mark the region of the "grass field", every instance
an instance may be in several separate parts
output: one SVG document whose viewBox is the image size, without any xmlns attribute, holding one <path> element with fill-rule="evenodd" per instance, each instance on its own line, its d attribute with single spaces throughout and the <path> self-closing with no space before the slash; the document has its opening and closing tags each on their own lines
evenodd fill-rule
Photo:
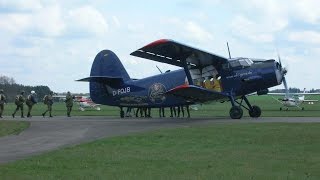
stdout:
<svg viewBox="0 0 320 180">
<path fill-rule="evenodd" d="M 271 96 L 249 96 L 251 104 L 260 106 L 262 110 L 262 116 L 269 117 L 271 116 L 278 117 L 286 116 L 291 117 L 296 116 L 301 117 L 312 116 L 316 117 L 320 117 L 320 103 L 316 103 L 313 105 L 304 104 L 305 110 L 303 111 L 299 110 L 296 108 L 292 108 L 287 111 L 279 111 L 280 104 L 274 100 Z M 231 106 L 229 102 L 221 103 L 217 102 L 217 103 L 206 104 L 200 105 L 198 111 L 191 111 L 191 117 L 229 117 L 229 111 Z M 74 109 L 72 113 L 73 116 L 102 116 L 119 117 L 119 107 L 101 106 L 101 111 L 97 111 L 92 109 L 89 109 L 83 112 L 79 111 L 77 103 L 75 104 Z M 53 106 L 53 115 L 66 115 L 66 108 L 64 103 L 55 103 Z M 32 115 L 40 116 L 45 111 L 46 107 L 43 103 L 38 103 L 40 104 L 35 105 L 32 112 Z M 5 110 L 4 115 L 11 116 L 14 110 L 15 104 L 10 103 L 5 106 Z M 159 116 L 158 109 L 152 109 L 152 116 L 157 117 Z M 166 108 L 166 116 L 169 117 L 169 110 L 170 109 Z M 244 109 L 244 116 L 249 116 L 247 111 Z M 312 99 L 320 99 L 320 96 L 313 96 Z M 27 111 L 27 107 L 25 105 L 25 115 Z M 19 117 L 21 113 L 17 113 L 17 117 Z"/>
<path fill-rule="evenodd" d="M 0 137 L 12 134 L 18 134 L 25 129 L 29 127 L 30 123 L 29 122 L 21 121 L 0 121 Z"/>
<path fill-rule="evenodd" d="M 5 179 L 229 179 L 257 179 L 261 180 L 280 179 L 295 179 L 299 180 L 306 179 L 320 179 L 320 123 L 299 124 L 269 123 L 267 124 L 218 124 L 208 127 L 190 127 L 175 129 L 169 129 L 129 136 L 117 137 L 100 140 L 90 143 L 67 148 L 24 160 L 0 166 L 0 178 Z"/>
</svg>

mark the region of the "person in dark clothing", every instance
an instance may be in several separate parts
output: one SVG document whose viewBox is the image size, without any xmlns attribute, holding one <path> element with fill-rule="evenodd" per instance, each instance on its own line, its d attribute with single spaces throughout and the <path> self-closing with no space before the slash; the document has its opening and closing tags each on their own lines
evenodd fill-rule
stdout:
<svg viewBox="0 0 320 180">
<path fill-rule="evenodd" d="M 21 93 L 20 94 L 16 96 L 15 103 L 17 107 L 16 108 L 13 114 L 12 115 L 13 119 L 14 118 L 16 113 L 20 108 L 21 112 L 21 118 L 24 118 L 24 112 L 23 108 L 24 108 L 25 99 L 24 95 L 25 91 L 21 91 Z"/>
<path fill-rule="evenodd" d="M 164 108 L 165 107 L 160 107 L 159 110 L 159 117 L 165 117 Z"/>
<path fill-rule="evenodd" d="M 26 102 L 27 107 L 28 105 L 28 110 L 27 117 L 32 117 L 31 112 L 33 105 L 35 105 L 37 103 L 36 99 L 36 95 L 35 91 L 31 91 L 31 93 L 32 94 L 28 95 Z"/>
<path fill-rule="evenodd" d="M 170 106 L 170 113 L 171 113 L 170 117 L 176 117 L 176 109 L 173 105 L 171 108 Z"/>
<path fill-rule="evenodd" d="M 182 106 L 178 106 L 178 117 L 180 117 L 180 112 L 182 112 L 182 117 L 184 117 L 184 107 Z"/>
</svg>

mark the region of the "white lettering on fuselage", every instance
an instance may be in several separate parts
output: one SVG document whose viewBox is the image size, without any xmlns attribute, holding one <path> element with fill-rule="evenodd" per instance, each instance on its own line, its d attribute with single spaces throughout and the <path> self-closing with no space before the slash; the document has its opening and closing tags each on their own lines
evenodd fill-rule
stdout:
<svg viewBox="0 0 320 180">
<path fill-rule="evenodd" d="M 249 71 L 247 72 L 237 73 L 233 75 L 225 77 L 227 78 L 225 79 L 238 78 L 240 77 L 241 79 L 241 77 L 253 74 L 251 71 Z"/>
<path fill-rule="evenodd" d="M 125 94 L 130 92 L 130 87 L 126 87 L 124 88 L 118 89 L 114 91 L 113 92 L 113 96 Z"/>
</svg>

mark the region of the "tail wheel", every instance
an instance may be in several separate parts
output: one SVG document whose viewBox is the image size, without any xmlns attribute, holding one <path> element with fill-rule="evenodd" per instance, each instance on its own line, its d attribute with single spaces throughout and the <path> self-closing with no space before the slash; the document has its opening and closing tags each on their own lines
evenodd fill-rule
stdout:
<svg viewBox="0 0 320 180">
<path fill-rule="evenodd" d="M 262 116 L 261 115 L 261 111 L 260 107 L 254 105 L 254 107 L 253 105 L 251 110 L 249 110 L 249 113 L 250 117 L 254 117 L 254 118 Z"/>
<path fill-rule="evenodd" d="M 240 119 L 243 115 L 243 110 L 238 106 L 234 106 L 231 108 L 229 113 L 231 118 L 234 119 Z"/>
</svg>

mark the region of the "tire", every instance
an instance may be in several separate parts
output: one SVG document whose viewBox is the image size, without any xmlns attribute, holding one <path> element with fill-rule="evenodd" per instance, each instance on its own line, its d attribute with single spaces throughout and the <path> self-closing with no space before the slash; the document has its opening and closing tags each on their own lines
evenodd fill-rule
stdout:
<svg viewBox="0 0 320 180">
<path fill-rule="evenodd" d="M 280 107 L 280 111 L 282 111 L 282 107 Z"/>
<path fill-rule="evenodd" d="M 230 111 L 229 113 L 231 118 L 234 119 L 241 119 L 243 115 L 243 109 L 242 111 L 241 107 L 237 106 L 233 106 L 230 110 Z"/>
<path fill-rule="evenodd" d="M 260 107 L 254 105 L 254 107 L 253 105 L 251 110 L 249 110 L 249 113 L 250 117 L 256 118 L 261 116 L 261 111 Z"/>
</svg>

